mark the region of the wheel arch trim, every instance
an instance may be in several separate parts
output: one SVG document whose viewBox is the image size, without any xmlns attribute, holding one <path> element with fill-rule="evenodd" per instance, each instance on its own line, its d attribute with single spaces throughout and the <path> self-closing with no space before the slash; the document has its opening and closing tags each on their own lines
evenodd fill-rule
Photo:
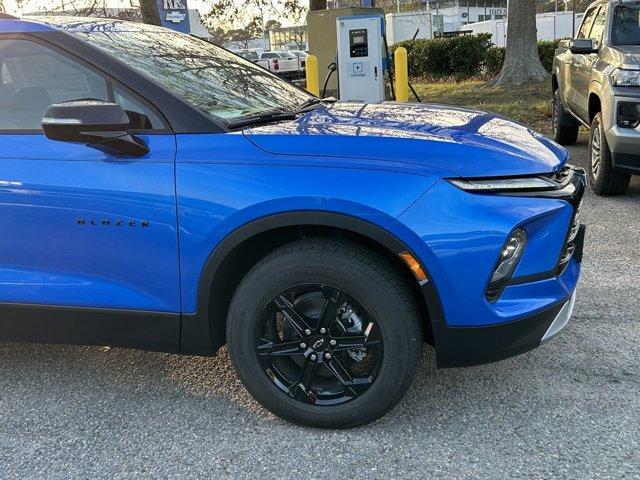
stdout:
<svg viewBox="0 0 640 480">
<path fill-rule="evenodd" d="M 313 226 L 334 228 L 348 231 L 363 236 L 387 249 L 395 255 L 405 251 L 410 252 L 420 263 L 427 275 L 428 280 L 420 285 L 416 279 L 416 284 L 420 290 L 431 322 L 438 322 L 443 320 L 441 303 L 427 267 L 406 243 L 392 233 L 380 226 L 360 218 L 341 213 L 323 211 L 302 210 L 273 214 L 257 219 L 238 227 L 217 244 L 206 261 L 199 279 L 197 298 L 197 308 L 195 314 L 182 314 L 180 348 L 183 353 L 210 355 L 225 343 L 225 332 L 216 331 L 213 327 L 221 320 L 211 317 L 211 310 L 214 302 L 211 293 L 217 274 L 224 262 L 232 252 L 246 241 L 259 235 L 282 228 L 301 226 Z"/>
</svg>

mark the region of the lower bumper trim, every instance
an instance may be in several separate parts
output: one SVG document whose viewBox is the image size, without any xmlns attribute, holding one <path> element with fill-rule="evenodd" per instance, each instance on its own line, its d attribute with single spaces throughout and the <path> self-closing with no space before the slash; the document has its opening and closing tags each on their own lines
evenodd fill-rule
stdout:
<svg viewBox="0 0 640 480">
<path fill-rule="evenodd" d="M 460 367 L 478 365 L 494 362 L 520 354 L 538 347 L 543 340 L 547 341 L 559 332 L 568 322 L 572 312 L 575 299 L 575 293 L 571 298 L 523 319 L 509 323 L 480 327 L 451 327 L 439 322 L 434 325 L 434 336 L 436 351 L 437 366 L 441 368 Z"/>
<path fill-rule="evenodd" d="M 576 296 L 576 292 L 575 290 L 569 301 L 565 304 L 557 315 L 554 320 L 545 333 L 541 340 L 541 344 L 548 341 L 559 333 L 566 326 L 572 315 L 575 304 Z"/>
<path fill-rule="evenodd" d="M 640 174 L 640 155 L 636 154 L 618 153 L 613 153 L 613 162 L 615 170 L 623 173 Z"/>
</svg>

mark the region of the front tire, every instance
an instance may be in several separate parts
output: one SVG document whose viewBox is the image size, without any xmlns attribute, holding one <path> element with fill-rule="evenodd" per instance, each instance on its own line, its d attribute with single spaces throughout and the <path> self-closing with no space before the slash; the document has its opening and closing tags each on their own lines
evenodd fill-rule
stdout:
<svg viewBox="0 0 640 480">
<path fill-rule="evenodd" d="M 552 105 L 552 121 L 554 133 L 554 140 L 561 145 L 569 146 L 575 144 L 577 140 L 579 131 L 579 126 L 574 123 L 576 123 L 565 110 L 559 97 L 557 89 L 554 93 Z"/>
<path fill-rule="evenodd" d="M 628 174 L 617 172 L 613 169 L 612 154 L 605 136 L 601 113 L 600 112 L 595 115 L 591 125 L 589 146 L 590 160 L 589 176 L 592 189 L 596 194 L 604 196 L 611 196 L 625 194 L 628 190 L 631 176 Z"/>
<path fill-rule="evenodd" d="M 276 249 L 257 264 L 244 278 L 233 297 L 227 322 L 227 337 L 231 359 L 243 384 L 260 404 L 282 418 L 301 425 L 325 428 L 351 428 L 374 421 L 390 410 L 406 393 L 420 360 L 422 341 L 421 321 L 413 294 L 402 276 L 381 256 L 352 242 L 326 239 L 310 239 L 292 243 Z"/>
</svg>

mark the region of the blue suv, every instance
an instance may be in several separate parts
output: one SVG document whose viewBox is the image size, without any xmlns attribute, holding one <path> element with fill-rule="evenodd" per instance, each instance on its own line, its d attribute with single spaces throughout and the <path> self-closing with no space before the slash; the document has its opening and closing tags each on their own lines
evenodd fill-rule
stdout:
<svg viewBox="0 0 640 480">
<path fill-rule="evenodd" d="M 323 102 L 247 61 L 203 40 L 156 27 L 121 21 L 55 17 L 5 18 L 0 19 L 0 334 L 2 340 L 119 346 L 196 355 L 211 355 L 227 343 L 232 362 L 247 389 L 266 408 L 291 422 L 320 427 L 356 427 L 381 417 L 403 397 L 420 362 L 423 342 L 434 346 L 438 367 L 476 366 L 533 349 L 562 329 L 571 315 L 580 268 L 584 230 L 578 210 L 585 186 L 585 172 L 567 164 L 567 152 L 550 140 L 512 121 L 482 112 L 424 104 L 356 104 Z"/>
</svg>

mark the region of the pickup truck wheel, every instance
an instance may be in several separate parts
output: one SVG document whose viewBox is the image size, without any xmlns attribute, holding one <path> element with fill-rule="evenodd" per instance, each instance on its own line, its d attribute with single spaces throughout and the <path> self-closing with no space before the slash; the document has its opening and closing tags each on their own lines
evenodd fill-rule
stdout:
<svg viewBox="0 0 640 480">
<path fill-rule="evenodd" d="M 405 281 L 385 259 L 357 244 L 340 240 L 312 239 L 291 243 L 275 250 L 258 263 L 244 278 L 232 299 L 227 324 L 227 338 L 231 359 L 242 382 L 255 399 L 274 414 L 297 424 L 325 428 L 349 428 L 372 422 L 386 413 L 403 397 L 410 384 L 420 360 L 422 344 L 421 320 L 415 300 Z"/>
<path fill-rule="evenodd" d="M 617 172 L 613 169 L 612 154 L 607 142 L 604 132 L 601 113 L 597 113 L 595 116 L 591 125 L 589 146 L 590 154 L 590 164 L 589 173 L 590 181 L 593 191 L 599 195 L 608 196 L 625 194 L 627 192 L 631 176 L 628 174 Z"/>
<path fill-rule="evenodd" d="M 571 117 L 565 110 L 562 104 L 557 91 L 555 91 L 552 103 L 552 119 L 554 134 L 554 140 L 561 145 L 573 145 L 576 143 L 579 131 L 579 126 L 575 125 L 575 121 L 571 122 Z"/>
</svg>

